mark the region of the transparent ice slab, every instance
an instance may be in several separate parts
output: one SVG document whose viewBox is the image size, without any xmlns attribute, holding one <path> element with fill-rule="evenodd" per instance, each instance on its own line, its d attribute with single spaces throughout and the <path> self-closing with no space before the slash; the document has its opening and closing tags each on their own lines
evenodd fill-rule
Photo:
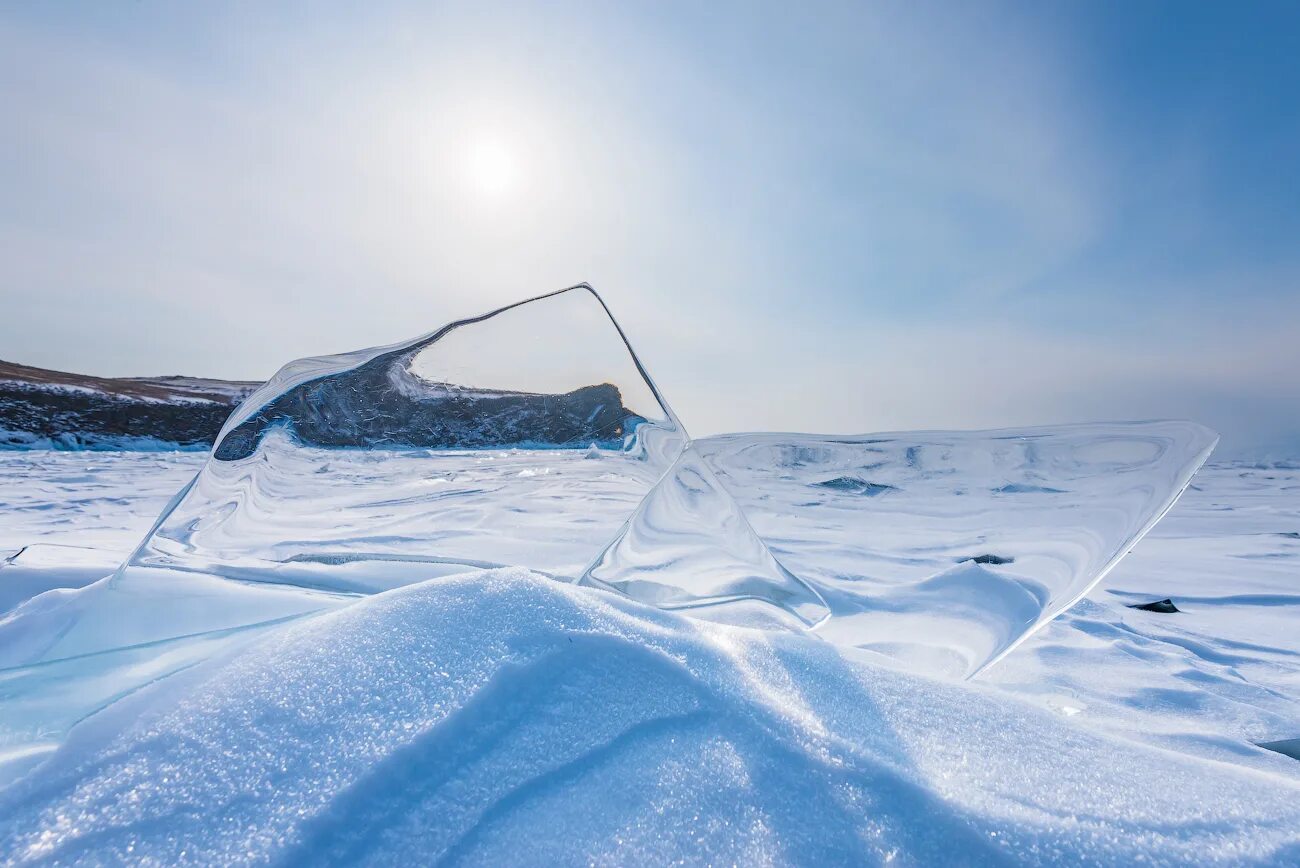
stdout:
<svg viewBox="0 0 1300 868">
<path fill-rule="evenodd" d="M 139 547 L 112 577 L 77 592 L 59 591 L 28 601 L 0 620 L 0 776 L 19 770 L 36 746 L 56 744 L 69 726 L 135 690 L 292 620 L 346 605 L 359 595 L 483 566 L 521 565 L 567 578 L 577 575 L 602 550 L 684 448 L 686 435 L 596 293 L 581 285 L 512 305 L 397 345 L 290 363 L 242 404 L 224 428 L 205 467 L 170 503 Z"/>
<path fill-rule="evenodd" d="M 693 444 L 776 558 L 817 592 L 831 612 L 816 632 L 832 642 L 881 652 L 921 670 L 967 677 L 996 662 L 1030 634 L 1086 594 L 1172 505 L 1217 443 L 1217 434 L 1190 422 L 1153 422 L 1079 425 L 1009 431 L 907 433 L 853 437 L 777 434 L 727 435 L 696 440 Z"/>
<path fill-rule="evenodd" d="M 345 604 L 349 598 L 470 569 L 521 566 L 572 581 L 598 562 L 607 587 L 669 607 L 709 606 L 711 616 L 730 601 L 725 618 L 766 623 L 815 624 L 826 612 L 814 592 L 778 564 L 698 457 L 687 457 L 688 436 L 596 292 L 584 284 L 499 309 L 397 345 L 292 362 L 242 404 L 225 425 L 205 466 L 171 502 L 134 554 L 107 582 L 69 600 L 45 600 L 0 629 L 0 667 L 36 664 L 302 616 Z M 636 545 L 610 550 L 636 515 L 660 515 L 665 504 L 690 521 L 654 538 L 654 569 L 636 560 Z M 676 484 L 656 486 L 669 470 Z M 655 577 L 626 581 L 632 571 Z"/>
<path fill-rule="evenodd" d="M 131 558 L 110 577 L 80 590 L 45 593 L 0 617 L 0 778 L 20 773 L 61 740 L 70 726 L 121 698 L 296 620 L 349 604 L 356 596 L 480 567 L 521 566 L 715 620 L 772 628 L 812 629 L 831 642 L 884 652 L 923 669 L 969 675 L 988 665 L 1087 591 L 1172 503 L 1214 444 L 1210 431 L 1183 423 L 1072 427 L 1019 432 L 937 433 L 838 438 L 803 435 L 731 435 L 692 442 L 599 297 L 582 284 L 459 322 L 404 344 L 290 363 L 243 404 L 226 424 L 204 468 L 171 502 Z"/>
<path fill-rule="evenodd" d="M 555 575 L 573 576 L 595 557 L 681 452 L 687 436 L 598 296 L 584 285 L 510 306 L 393 347 L 291 363 L 240 408 L 221 433 L 210 461 L 133 557 L 130 566 L 219 572 L 228 577 L 364 593 L 467 568 L 520 565 Z M 377 566 L 343 575 L 336 565 L 357 561 Z"/>
</svg>

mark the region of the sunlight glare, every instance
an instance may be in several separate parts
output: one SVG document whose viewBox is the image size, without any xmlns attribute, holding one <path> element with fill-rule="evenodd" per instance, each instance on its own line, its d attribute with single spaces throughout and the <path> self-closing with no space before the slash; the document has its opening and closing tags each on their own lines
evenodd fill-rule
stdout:
<svg viewBox="0 0 1300 868">
<path fill-rule="evenodd" d="M 470 149 L 468 171 L 469 177 L 479 191 L 487 195 L 498 196 L 508 191 L 514 184 L 517 172 L 516 162 L 511 152 L 498 141 L 486 140 L 477 143 Z"/>
</svg>

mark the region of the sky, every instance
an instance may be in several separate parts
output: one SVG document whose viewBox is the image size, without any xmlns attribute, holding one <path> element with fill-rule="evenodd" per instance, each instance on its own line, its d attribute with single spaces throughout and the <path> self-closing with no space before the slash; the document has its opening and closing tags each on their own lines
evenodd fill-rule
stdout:
<svg viewBox="0 0 1300 868">
<path fill-rule="evenodd" d="M 181 374 L 264 379 L 289 359 L 393 342 L 511 301 L 587 280 L 600 291 L 691 434 L 753 429 L 854 433 L 1123 419 L 1192 418 L 1223 433 L 1222 456 L 1300 453 L 1300 3 L 1272 3 L 629 3 L 22 3 L 0 0 L 0 359 L 100 375 Z"/>
</svg>

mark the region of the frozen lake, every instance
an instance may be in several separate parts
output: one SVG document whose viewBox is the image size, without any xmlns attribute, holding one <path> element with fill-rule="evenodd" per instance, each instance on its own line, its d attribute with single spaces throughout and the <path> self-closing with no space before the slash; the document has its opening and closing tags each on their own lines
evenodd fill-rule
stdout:
<svg viewBox="0 0 1300 868">
<path fill-rule="evenodd" d="M 0 791 L 0 851 L 15 862 L 131 859 L 337 862 L 365 854 L 379 863 L 442 857 L 480 863 L 527 851 L 544 860 L 618 861 L 934 861 L 962 841 L 971 862 L 1097 860 L 1293 862 L 1300 858 L 1300 761 L 1255 745 L 1300 738 L 1300 468 L 1220 463 L 1205 466 L 1177 506 L 1096 589 L 977 679 L 966 683 L 920 677 L 807 637 L 704 623 L 518 570 L 461 573 L 370 596 L 333 598 L 237 640 L 215 635 L 79 664 L 0 669 L 6 788 Z M 104 575 L 132 551 L 169 498 L 201 467 L 196 453 L 0 453 L 0 591 L 0 612 L 46 587 L 78 587 Z M 94 694 L 96 666 L 173 674 L 123 696 L 104 694 L 98 713 L 62 720 L 51 710 L 21 705 L 34 682 Z M 1167 598 L 1180 610 L 1172 615 L 1128 607 Z M 19 718 L 72 732 L 45 741 Z"/>
</svg>

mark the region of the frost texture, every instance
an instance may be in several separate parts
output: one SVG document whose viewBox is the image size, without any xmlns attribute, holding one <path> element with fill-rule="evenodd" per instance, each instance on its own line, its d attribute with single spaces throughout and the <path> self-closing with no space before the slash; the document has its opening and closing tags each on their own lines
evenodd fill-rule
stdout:
<svg viewBox="0 0 1300 868">
<path fill-rule="evenodd" d="M 518 569 L 457 576 L 371 597 L 331 614 L 287 627 L 247 650 L 137 692 L 83 723 L 64 751 L 0 796 L 0 861 L 17 865 L 696 865 L 1295 864 L 1300 848 L 1300 803 L 1284 757 L 1268 753 L 1277 767 L 1247 767 L 1240 738 L 1243 707 L 1228 687 L 1241 681 L 1229 666 L 1196 710 L 1141 696 L 1154 677 L 1173 675 L 1154 659 L 1167 644 L 1148 639 L 1142 670 L 1108 689 L 1154 715 L 1154 729 L 1203 729 L 1206 708 L 1227 708 L 1237 761 L 1208 761 L 1166 744 L 1153 747 L 1007 696 L 850 663 L 826 645 L 771 632 L 729 630 L 649 611 L 615 595 L 592 595 Z M 1065 671 L 1082 672 L 1096 650 L 1066 656 Z"/>
</svg>

